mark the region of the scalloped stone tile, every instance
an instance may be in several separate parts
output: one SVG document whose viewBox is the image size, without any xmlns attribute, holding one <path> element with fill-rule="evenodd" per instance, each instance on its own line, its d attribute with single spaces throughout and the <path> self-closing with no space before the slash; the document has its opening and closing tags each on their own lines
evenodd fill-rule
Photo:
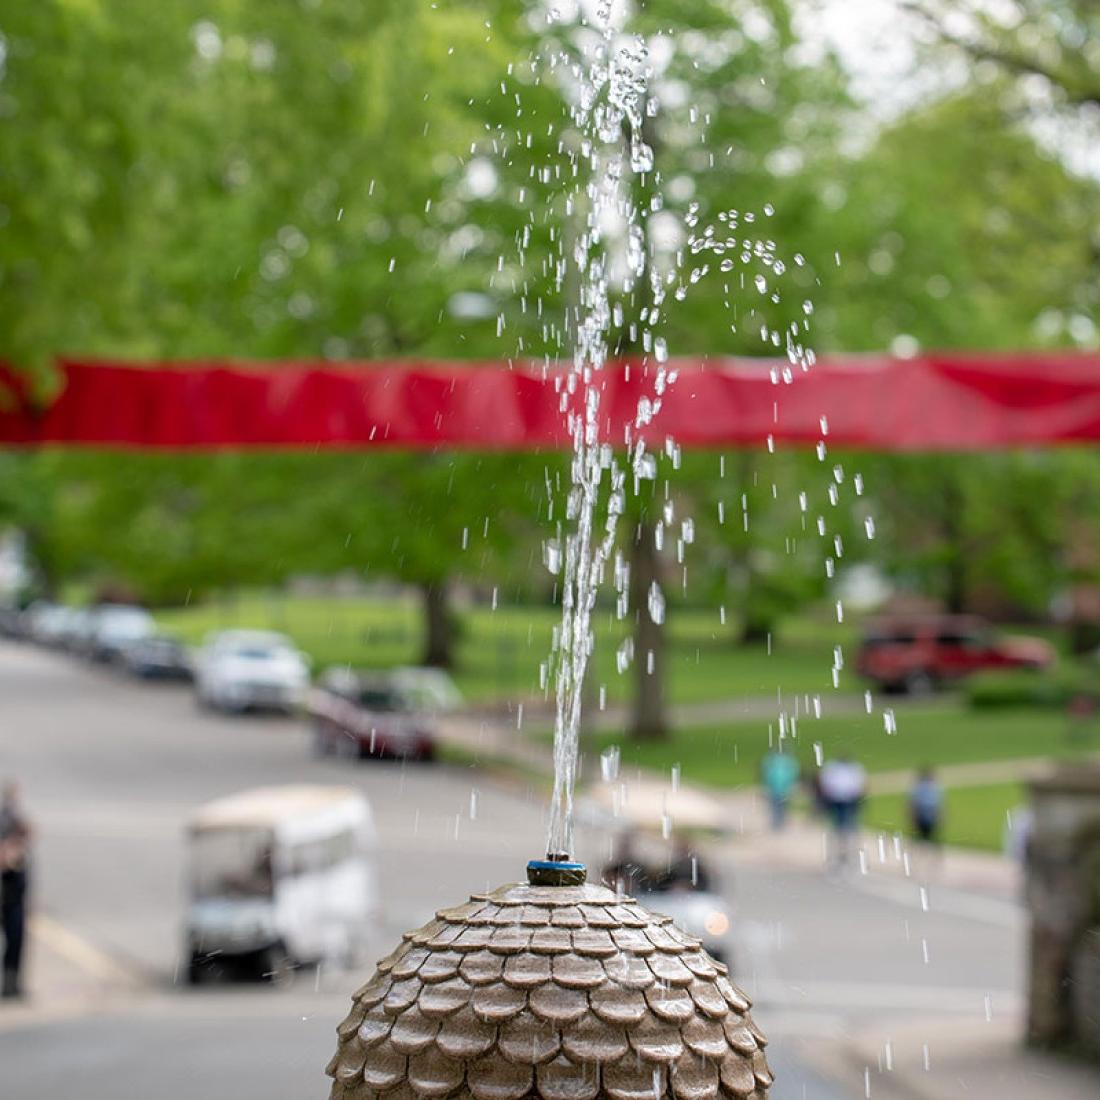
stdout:
<svg viewBox="0 0 1100 1100">
<path fill-rule="evenodd" d="M 467 926 L 457 938 L 452 942 L 452 949 L 463 953 L 486 948 L 493 934 L 492 926 L 483 925 L 481 926 Z"/>
<path fill-rule="evenodd" d="M 393 1017 L 385 1015 L 380 1006 L 376 1006 L 365 1017 L 357 1031 L 357 1037 L 364 1047 L 369 1049 L 380 1043 L 389 1035 L 393 1025 Z"/>
<path fill-rule="evenodd" d="M 382 1003 L 385 1011 L 389 1014 L 395 1015 L 403 1011 L 418 1000 L 420 991 L 423 987 L 418 978 L 414 977 L 403 981 L 394 983 Z"/>
<path fill-rule="evenodd" d="M 447 922 L 438 919 L 432 921 L 411 933 L 408 934 L 408 941 L 414 945 L 421 946 L 425 945 L 447 926 Z"/>
<path fill-rule="evenodd" d="M 717 968 L 706 952 L 700 950 L 685 953 L 680 956 L 682 962 L 698 977 L 713 980 L 718 974 Z"/>
<path fill-rule="evenodd" d="M 549 1024 L 560 1027 L 574 1022 L 589 1012 L 588 994 L 581 990 L 568 988 L 549 982 L 534 989 L 530 992 L 528 1001 L 531 1012 Z"/>
<path fill-rule="evenodd" d="M 529 928 L 523 928 L 515 924 L 495 928 L 489 944 L 489 950 L 495 953 L 509 955 L 514 955 L 526 950 L 530 940 L 531 932 Z"/>
<path fill-rule="evenodd" d="M 645 991 L 646 1000 L 653 1013 L 664 1021 L 679 1025 L 694 1017 L 696 1012 L 695 1003 L 687 990 L 682 987 L 670 987 L 659 984 L 655 984 Z"/>
<path fill-rule="evenodd" d="M 458 924 L 447 924 L 428 940 L 427 945 L 433 951 L 439 950 L 447 947 L 460 935 L 463 930 L 463 926 Z"/>
<path fill-rule="evenodd" d="M 540 1020 L 529 1010 L 525 1010 L 500 1026 L 496 1049 L 508 1060 L 524 1064 L 535 1065 L 553 1058 L 560 1051 L 561 1038 L 558 1029 Z"/>
<path fill-rule="evenodd" d="M 404 940 L 400 945 L 377 963 L 376 968 L 378 972 L 383 974 L 388 973 L 397 962 L 412 948 L 413 944 L 408 940 Z"/>
<path fill-rule="evenodd" d="M 553 956 L 551 960 L 551 968 L 554 982 L 569 988 L 584 989 L 592 989 L 606 983 L 606 972 L 601 960 L 570 954 Z"/>
<path fill-rule="evenodd" d="M 730 1006 L 739 1012 L 744 1013 L 751 1007 L 751 1001 L 743 992 L 736 988 L 727 977 L 721 976 L 715 982 L 715 987 L 727 1001 Z"/>
<path fill-rule="evenodd" d="M 527 989 L 516 988 L 503 984 L 493 984 L 474 988 L 469 1005 L 477 1017 L 487 1022 L 496 1023 L 506 1021 L 517 1014 L 527 1006 Z"/>
<path fill-rule="evenodd" d="M 657 925 L 650 925 L 643 930 L 650 941 L 659 951 L 680 955 L 683 951 L 682 945 L 670 935 L 666 929 Z"/>
<path fill-rule="evenodd" d="M 436 918 L 451 923 L 461 923 L 466 924 L 471 923 L 472 919 L 488 907 L 486 901 L 472 900 L 459 905 L 437 911 Z"/>
<path fill-rule="evenodd" d="M 552 927 L 543 927 L 535 930 L 532 935 L 529 946 L 529 950 L 536 953 L 551 954 L 570 952 L 572 948 L 572 936 L 568 929 Z"/>
<path fill-rule="evenodd" d="M 481 985 L 500 980 L 504 963 L 504 956 L 492 954 L 489 950 L 469 953 L 464 957 L 459 969 L 459 975 L 472 985 Z"/>
<path fill-rule="evenodd" d="M 604 960 L 605 971 L 613 981 L 628 988 L 644 990 L 657 982 L 644 957 L 632 956 L 624 953 L 616 955 Z"/>
<path fill-rule="evenodd" d="M 751 1056 L 758 1050 L 758 1044 L 752 1030 L 745 1022 L 744 1018 L 732 1013 L 723 1021 L 725 1036 L 730 1046 L 742 1055 Z"/>
<path fill-rule="evenodd" d="M 345 1081 L 360 1079 L 367 1056 L 367 1049 L 354 1038 L 346 1044 L 341 1051 L 335 1067 L 335 1075 L 338 1080 Z"/>
<path fill-rule="evenodd" d="M 436 1045 L 445 1056 L 468 1062 L 488 1053 L 496 1042 L 497 1034 L 496 1025 L 486 1023 L 477 1017 L 470 1006 L 466 1006 L 442 1021 L 436 1040 Z"/>
<path fill-rule="evenodd" d="M 639 956 L 648 956 L 655 953 L 656 949 L 644 932 L 637 929 L 627 928 L 618 928 L 611 931 L 612 940 L 620 950 Z"/>
<path fill-rule="evenodd" d="M 770 1088 L 774 1080 L 773 1076 L 765 1056 L 762 1051 L 757 1051 L 753 1056 L 752 1064 L 755 1078 L 760 1087 L 764 1089 Z"/>
<path fill-rule="evenodd" d="M 376 972 L 369 981 L 359 988 L 353 995 L 353 1001 L 361 1005 L 365 1010 L 383 1001 L 393 984 L 393 980 L 389 976 Z"/>
<path fill-rule="evenodd" d="M 467 1067 L 467 1085 L 475 1100 L 520 1100 L 527 1095 L 533 1080 L 533 1068 L 528 1065 L 513 1063 L 494 1055 L 480 1059 Z"/>
<path fill-rule="evenodd" d="M 525 905 L 522 910 L 519 921 L 521 925 L 535 927 L 548 926 L 551 922 L 551 911 L 549 907 L 532 905 Z"/>
<path fill-rule="evenodd" d="M 463 957 L 458 951 L 446 950 L 431 953 L 416 973 L 418 979 L 426 984 L 433 984 L 447 980 L 456 976 Z"/>
<path fill-rule="evenodd" d="M 562 1048 L 566 1055 L 574 1061 L 582 1063 L 605 1063 L 617 1061 L 627 1053 L 629 1045 L 624 1028 L 603 1021 L 596 1017 L 586 1017 L 574 1026 L 563 1031 Z"/>
<path fill-rule="evenodd" d="M 707 1016 L 716 1019 L 723 1019 L 731 1012 L 729 1004 L 712 983 L 694 980 L 688 988 L 690 995 L 701 1012 Z"/>
<path fill-rule="evenodd" d="M 415 1004 L 396 1018 L 389 1036 L 389 1044 L 400 1053 L 408 1055 L 418 1053 L 433 1044 L 440 1025 L 438 1020 L 430 1019 L 424 1016 Z"/>
<path fill-rule="evenodd" d="M 503 973 L 503 981 L 508 985 L 523 989 L 529 989 L 549 981 L 551 974 L 551 957 L 525 953 L 509 956 L 506 960 Z"/>
<path fill-rule="evenodd" d="M 361 1003 L 353 1002 L 352 1008 L 344 1019 L 337 1027 L 337 1033 L 339 1040 L 348 1039 L 355 1034 L 366 1014 L 367 1010 Z"/>
<path fill-rule="evenodd" d="M 720 1066 L 721 1081 L 724 1088 L 737 1097 L 748 1097 L 756 1090 L 756 1081 L 751 1062 L 742 1058 L 728 1058 L 723 1060 Z"/>
<path fill-rule="evenodd" d="M 675 1100 L 714 1100 L 718 1093 L 720 1080 L 717 1066 L 707 1059 L 689 1054 L 681 1058 L 670 1069 L 669 1080 Z"/>
<path fill-rule="evenodd" d="M 603 958 L 607 958 L 617 954 L 618 950 L 608 930 L 600 928 L 580 928 L 572 931 L 571 937 L 573 949 L 578 955 Z"/>
<path fill-rule="evenodd" d="M 597 1017 L 611 1024 L 631 1026 L 642 1020 L 649 1011 L 642 992 L 608 983 L 590 992 L 589 999 L 593 1011 Z"/>
<path fill-rule="evenodd" d="M 460 978 L 454 978 L 438 984 L 424 986 L 418 1002 L 419 1009 L 428 1018 L 440 1018 L 451 1014 L 469 1003 L 472 987 Z"/>
<path fill-rule="evenodd" d="M 682 1026 L 681 1036 L 686 1046 L 694 1052 L 712 1059 L 719 1059 L 729 1054 L 729 1042 L 721 1022 L 701 1016 L 697 1016 Z"/>
<path fill-rule="evenodd" d="M 647 1062 L 666 1063 L 672 1062 L 682 1055 L 684 1048 L 679 1027 L 657 1019 L 651 1015 L 646 1015 L 639 1023 L 628 1029 L 628 1039 L 632 1047 L 641 1059 Z"/>
<path fill-rule="evenodd" d="M 765 1048 L 768 1044 L 768 1040 L 750 1016 L 745 1016 L 745 1022 L 756 1039 L 761 1049 Z"/>
<path fill-rule="evenodd" d="M 408 1083 L 415 1093 L 426 1100 L 434 1100 L 447 1096 L 461 1085 L 465 1077 L 465 1067 L 462 1062 L 448 1057 L 434 1048 L 429 1048 L 425 1052 L 409 1057 L 407 1075 Z"/>
<path fill-rule="evenodd" d="M 582 904 L 578 907 L 589 927 L 599 927 L 606 928 L 619 927 L 621 922 L 604 906 Z"/>
<path fill-rule="evenodd" d="M 405 980 L 417 974 L 423 963 L 433 955 L 426 947 L 410 946 L 410 950 L 394 964 L 389 975 L 395 980 Z"/>
<path fill-rule="evenodd" d="M 537 1091 L 542 1100 L 595 1100 L 599 1092 L 599 1072 L 595 1065 L 575 1065 L 563 1056 L 559 1056 L 539 1066 L 536 1071 L 536 1081 Z"/>
<path fill-rule="evenodd" d="M 571 929 L 584 927 L 587 923 L 578 906 L 574 905 L 565 905 L 552 910 L 551 919 L 554 926 Z"/>
<path fill-rule="evenodd" d="M 613 1100 L 650 1100 L 663 1095 L 665 1083 L 664 1067 L 643 1062 L 631 1053 L 620 1060 L 602 1068 L 602 1078 L 605 1092 Z"/>
<path fill-rule="evenodd" d="M 621 925 L 630 928 L 643 928 L 650 924 L 650 919 L 645 916 L 640 916 L 636 907 L 623 904 L 608 906 L 608 910 L 616 918 Z"/>
<path fill-rule="evenodd" d="M 370 1088 L 382 1091 L 392 1088 L 405 1080 L 407 1071 L 407 1058 L 386 1045 L 372 1052 L 363 1069 L 363 1081 Z"/>
<path fill-rule="evenodd" d="M 689 969 L 676 956 L 660 953 L 656 953 L 647 960 L 650 968 L 658 980 L 673 985 L 690 985 L 697 980 Z"/>
<path fill-rule="evenodd" d="M 467 926 L 483 926 L 493 924 L 497 915 L 501 911 L 500 907 L 489 903 L 482 903 L 482 907 L 473 915 L 466 920 Z"/>
</svg>

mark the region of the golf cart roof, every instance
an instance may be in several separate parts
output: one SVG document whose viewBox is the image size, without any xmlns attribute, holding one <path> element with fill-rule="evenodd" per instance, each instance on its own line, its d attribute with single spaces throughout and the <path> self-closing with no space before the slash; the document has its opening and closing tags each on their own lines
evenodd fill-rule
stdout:
<svg viewBox="0 0 1100 1100">
<path fill-rule="evenodd" d="M 274 828 L 292 821 L 325 815 L 336 809 L 353 804 L 358 808 L 365 806 L 365 797 L 352 787 L 299 784 L 258 788 L 244 791 L 212 801 L 202 806 L 193 814 L 190 824 L 193 831 L 227 828 Z"/>
</svg>

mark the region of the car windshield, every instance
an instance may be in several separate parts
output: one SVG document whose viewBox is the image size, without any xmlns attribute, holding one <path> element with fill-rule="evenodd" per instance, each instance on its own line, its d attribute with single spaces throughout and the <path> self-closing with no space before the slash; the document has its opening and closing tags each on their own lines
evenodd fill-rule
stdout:
<svg viewBox="0 0 1100 1100">
<path fill-rule="evenodd" d="M 192 845 L 192 889 L 196 898 L 271 898 L 273 891 L 273 842 L 270 829 L 225 828 L 204 831 L 194 834 Z"/>
<path fill-rule="evenodd" d="M 358 702 L 363 708 L 380 712 L 390 712 L 407 709 L 403 704 L 403 700 L 397 693 L 385 689 L 373 688 L 365 688 L 359 692 Z"/>
</svg>

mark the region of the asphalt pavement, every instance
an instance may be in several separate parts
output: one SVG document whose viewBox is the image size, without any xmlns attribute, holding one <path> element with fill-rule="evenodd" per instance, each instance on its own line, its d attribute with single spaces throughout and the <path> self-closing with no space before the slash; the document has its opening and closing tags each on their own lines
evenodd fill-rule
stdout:
<svg viewBox="0 0 1100 1100">
<path fill-rule="evenodd" d="M 379 828 L 378 864 L 385 908 L 376 951 L 385 953 L 401 933 L 471 892 L 521 878 L 526 860 L 541 853 L 544 842 L 544 799 L 533 791 L 499 788 L 474 769 L 316 759 L 301 721 L 267 716 L 226 717 L 199 710 L 186 686 L 142 683 L 38 649 L 0 641 L 0 775 L 19 777 L 36 830 L 32 1001 L 19 1009 L 0 1006 L 0 1095 L 9 1100 L 70 1092 L 77 1081 L 83 1100 L 324 1096 L 322 1069 L 333 1048 L 333 1030 L 360 975 L 331 972 L 300 975 L 293 987 L 191 990 L 178 985 L 180 925 L 184 902 L 184 824 L 195 805 L 249 786 L 290 782 L 350 783 L 369 796 Z M 968 1026 L 1017 1013 L 1022 977 L 1022 912 L 1011 898 L 989 897 L 957 888 L 923 890 L 917 881 L 873 872 L 830 877 L 818 866 L 785 866 L 756 857 L 743 845 L 716 848 L 711 859 L 735 907 L 735 967 L 738 980 L 756 1000 L 755 1016 L 771 1039 L 778 1076 L 772 1100 L 853 1100 L 864 1095 L 883 1067 L 835 1056 L 860 1034 L 902 1029 L 927 1016 Z M 598 865 L 608 839 L 590 828 L 580 838 L 581 856 Z"/>
</svg>

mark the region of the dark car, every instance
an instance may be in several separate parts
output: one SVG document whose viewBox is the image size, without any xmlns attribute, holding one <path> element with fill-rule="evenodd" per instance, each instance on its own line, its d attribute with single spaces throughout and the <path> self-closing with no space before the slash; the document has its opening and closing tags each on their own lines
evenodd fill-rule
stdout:
<svg viewBox="0 0 1100 1100">
<path fill-rule="evenodd" d="M 155 634 L 133 643 L 123 653 L 122 660 L 126 668 L 135 675 L 148 679 L 158 679 L 188 681 L 194 678 L 190 649 L 177 639 L 163 634 Z"/>
<path fill-rule="evenodd" d="M 1053 663 L 1055 655 L 1051 646 L 1040 638 L 1000 636 L 985 622 L 976 616 L 944 616 L 885 619 L 870 624 L 861 643 L 857 663 L 859 674 L 886 691 L 903 691 L 913 694 L 925 694 L 944 684 L 959 680 L 979 671 L 1011 669 L 1044 669 Z"/>
<path fill-rule="evenodd" d="M 322 755 L 335 755 L 363 758 L 367 757 L 432 761 L 436 753 L 436 737 L 434 725 L 429 716 L 418 710 L 409 696 L 384 677 L 356 674 L 345 669 L 326 673 L 310 694 L 307 708 L 313 723 L 316 751 Z"/>
</svg>

